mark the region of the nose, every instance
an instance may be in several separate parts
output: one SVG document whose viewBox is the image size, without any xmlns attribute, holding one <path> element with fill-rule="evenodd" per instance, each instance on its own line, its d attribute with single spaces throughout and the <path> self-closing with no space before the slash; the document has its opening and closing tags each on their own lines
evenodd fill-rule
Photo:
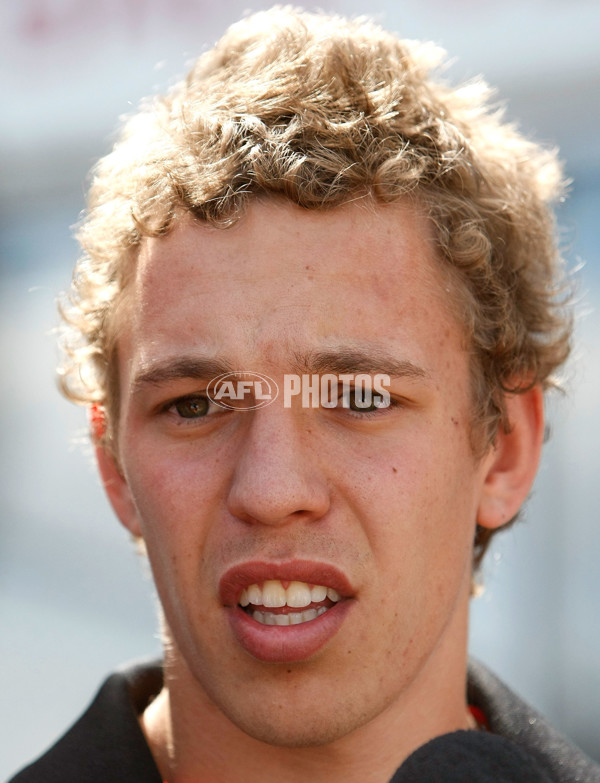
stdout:
<svg viewBox="0 0 600 783">
<path fill-rule="evenodd" d="M 244 440 L 237 455 L 234 472 L 228 494 L 228 511 L 244 522 L 267 525 L 280 525 L 295 521 L 316 521 L 326 514 L 330 505 L 329 487 L 325 476 L 320 467 L 313 436 L 292 409 L 277 409 L 274 405 L 253 412 L 243 435 Z"/>
</svg>

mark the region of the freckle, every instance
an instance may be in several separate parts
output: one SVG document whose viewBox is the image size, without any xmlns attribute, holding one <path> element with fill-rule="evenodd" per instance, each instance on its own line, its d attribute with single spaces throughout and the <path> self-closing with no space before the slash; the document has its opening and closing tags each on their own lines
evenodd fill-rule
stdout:
<svg viewBox="0 0 600 783">
<path fill-rule="evenodd" d="M 291 668 L 290 670 L 289 668 L 287 671 L 288 674 L 291 674 L 292 672 Z"/>
</svg>

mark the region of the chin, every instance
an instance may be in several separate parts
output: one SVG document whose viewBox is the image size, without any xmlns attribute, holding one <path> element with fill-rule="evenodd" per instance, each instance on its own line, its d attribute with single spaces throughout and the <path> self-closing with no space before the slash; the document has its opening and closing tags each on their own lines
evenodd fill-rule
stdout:
<svg viewBox="0 0 600 783">
<path fill-rule="evenodd" d="M 336 721 L 322 721 L 315 722 L 311 719 L 297 718 L 288 725 L 260 724 L 253 720 L 251 726 L 238 724 L 239 728 L 254 739 L 272 746 L 292 749 L 313 748 L 329 745 L 347 735 L 357 726 L 346 723 L 342 725 Z M 301 725 L 306 722 L 310 725 Z"/>
<path fill-rule="evenodd" d="M 273 746 L 285 748 L 313 748 L 333 744 L 370 721 L 374 716 L 353 708 L 352 705 L 334 705 L 330 702 L 325 704 L 325 709 L 316 701 L 298 703 L 291 697 L 286 704 L 263 702 L 262 710 L 252 709 L 250 713 L 237 711 L 229 714 L 229 718 L 239 729 L 252 738 Z"/>
</svg>

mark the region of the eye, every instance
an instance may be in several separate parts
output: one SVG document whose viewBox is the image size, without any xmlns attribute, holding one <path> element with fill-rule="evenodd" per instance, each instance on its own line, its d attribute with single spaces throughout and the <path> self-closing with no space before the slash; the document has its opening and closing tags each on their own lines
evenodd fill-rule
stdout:
<svg viewBox="0 0 600 783">
<path fill-rule="evenodd" d="M 385 396 L 375 391 L 368 387 L 356 387 L 348 387 L 339 397 L 338 406 L 349 410 L 358 414 L 366 414 L 373 413 L 391 406 L 391 401 L 389 395 Z"/>
<path fill-rule="evenodd" d="M 353 411 L 360 413 L 365 413 L 374 412 L 382 408 L 389 407 L 389 398 L 387 402 L 381 394 L 367 390 L 354 388 L 349 395 L 348 403 L 348 408 Z"/>
<path fill-rule="evenodd" d="M 180 417 L 186 419 L 197 419 L 207 416 L 213 405 L 207 397 L 200 395 L 194 395 L 178 399 L 169 406 L 169 410 L 173 411 Z"/>
</svg>

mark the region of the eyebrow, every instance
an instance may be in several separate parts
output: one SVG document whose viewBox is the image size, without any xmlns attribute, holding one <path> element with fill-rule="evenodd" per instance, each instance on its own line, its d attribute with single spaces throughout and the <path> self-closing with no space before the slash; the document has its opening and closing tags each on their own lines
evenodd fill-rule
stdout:
<svg viewBox="0 0 600 783">
<path fill-rule="evenodd" d="M 376 348 L 365 349 L 344 347 L 301 353 L 295 352 L 292 370 L 300 374 L 383 374 L 398 378 L 429 379 L 429 374 L 421 367 L 408 360 L 399 360 Z M 227 373 L 245 375 L 244 371 L 235 371 L 232 364 L 225 360 L 198 356 L 186 356 L 173 359 L 169 358 L 155 363 L 139 372 L 135 377 L 132 384 L 133 394 L 137 394 L 148 386 L 157 386 L 177 380 L 192 379 L 207 381 Z"/>
<path fill-rule="evenodd" d="M 175 359 L 168 359 L 154 363 L 148 368 L 142 370 L 135 377 L 132 384 L 133 395 L 140 392 L 144 387 L 151 385 L 157 386 L 176 380 L 186 379 L 210 380 L 222 374 L 234 372 L 232 365 L 223 360 L 203 357 L 182 357 Z"/>
<path fill-rule="evenodd" d="M 376 348 L 350 348 L 346 346 L 326 350 L 312 351 L 304 355 L 295 353 L 296 369 L 301 373 L 308 373 L 321 374 L 326 373 L 339 374 L 384 374 L 394 377 L 421 379 L 429 379 L 430 375 L 425 369 L 408 360 L 400 360 Z"/>
</svg>

